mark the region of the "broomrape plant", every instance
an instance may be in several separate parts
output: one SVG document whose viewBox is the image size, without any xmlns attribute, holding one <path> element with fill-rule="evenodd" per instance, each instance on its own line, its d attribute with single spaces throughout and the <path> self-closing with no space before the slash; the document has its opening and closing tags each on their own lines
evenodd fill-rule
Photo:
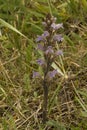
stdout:
<svg viewBox="0 0 87 130">
<path fill-rule="evenodd" d="M 42 78 L 42 83 L 44 96 L 43 103 L 43 123 L 46 123 L 47 119 L 47 107 L 48 93 L 48 89 L 52 80 L 53 80 L 56 75 L 58 75 L 58 73 L 57 69 L 52 69 L 52 66 L 51 66 L 54 61 L 55 63 L 56 58 L 60 55 L 64 55 L 63 54 L 62 50 L 57 50 L 56 44 L 57 46 L 57 44 L 62 42 L 63 41 L 63 37 L 62 34 L 59 34 L 59 30 L 64 27 L 62 23 L 56 24 L 56 18 L 52 16 L 49 14 L 48 14 L 42 23 L 44 27 L 44 31 L 42 35 L 38 36 L 37 35 L 36 42 L 38 43 L 37 48 L 38 50 L 42 51 L 43 55 L 43 58 L 41 58 L 37 59 L 37 63 L 42 69 L 43 75 L 41 76 L 39 72 L 33 72 L 33 78 Z"/>
</svg>

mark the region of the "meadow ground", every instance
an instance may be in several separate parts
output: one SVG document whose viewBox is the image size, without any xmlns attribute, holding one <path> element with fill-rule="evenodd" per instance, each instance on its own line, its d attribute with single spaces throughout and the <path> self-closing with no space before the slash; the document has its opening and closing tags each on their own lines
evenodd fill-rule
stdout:
<svg viewBox="0 0 87 130">
<path fill-rule="evenodd" d="M 87 1 L 83 0 L 79 1 L 80 0 L 26 0 L 28 1 L 20 0 L 13 0 L 9 2 L 8 0 L 4 1 L 0 0 L 0 130 L 87 130 Z M 41 71 L 41 70 L 36 63 L 36 59 L 40 56 L 39 52 L 35 50 L 36 45 L 35 38 L 43 32 L 43 28 L 41 24 L 43 20 L 47 13 L 50 13 L 57 18 L 57 23 L 63 23 L 64 28 L 63 30 L 64 40 L 59 46 L 63 51 L 63 57 L 62 61 L 65 72 L 68 76 L 66 79 L 65 75 L 57 77 L 55 80 L 57 85 L 55 87 L 54 82 L 50 88 L 49 86 L 48 107 L 48 120 L 46 124 L 42 124 L 42 113 L 43 95 L 43 91 L 42 87 L 38 81 L 32 78 L 32 74 L 34 70 L 37 71 Z M 62 69 L 60 65 L 61 62 L 59 58 L 57 62 L 59 67 Z"/>
</svg>

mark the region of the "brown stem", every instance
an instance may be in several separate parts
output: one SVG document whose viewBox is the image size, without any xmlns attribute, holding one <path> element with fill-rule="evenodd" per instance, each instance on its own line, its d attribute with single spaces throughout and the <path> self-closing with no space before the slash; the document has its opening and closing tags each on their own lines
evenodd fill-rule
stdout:
<svg viewBox="0 0 87 130">
<path fill-rule="evenodd" d="M 44 78 L 43 89 L 44 96 L 43 107 L 43 123 L 45 124 L 47 120 L 47 106 L 48 94 L 48 87 L 46 82 Z"/>
<path fill-rule="evenodd" d="M 43 87 L 43 124 L 45 124 L 47 120 L 47 111 L 48 97 L 48 85 L 46 77 L 48 72 L 49 72 L 50 66 L 50 58 L 48 58 L 44 56 L 47 64 L 46 70 L 45 68 L 44 73 Z"/>
</svg>

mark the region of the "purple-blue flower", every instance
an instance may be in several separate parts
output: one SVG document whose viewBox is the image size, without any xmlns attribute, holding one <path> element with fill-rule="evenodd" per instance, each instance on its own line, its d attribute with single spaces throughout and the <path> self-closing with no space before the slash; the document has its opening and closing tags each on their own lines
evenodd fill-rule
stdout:
<svg viewBox="0 0 87 130">
<path fill-rule="evenodd" d="M 41 35 L 42 36 L 37 36 L 36 41 L 36 42 L 45 41 L 44 37 Z"/>
<path fill-rule="evenodd" d="M 63 23 L 57 24 L 56 23 L 52 23 L 51 26 L 54 30 L 56 30 L 62 28 L 63 28 Z"/>
<path fill-rule="evenodd" d="M 40 66 L 41 65 L 45 64 L 45 61 L 42 59 L 38 59 L 37 62 Z"/>
<path fill-rule="evenodd" d="M 33 71 L 33 78 L 37 78 L 41 76 L 40 75 L 39 72 L 37 72 Z"/>
<path fill-rule="evenodd" d="M 37 42 L 43 41 L 44 43 L 46 40 L 46 36 L 47 38 L 49 36 L 49 32 L 48 31 L 44 31 L 44 32 L 41 36 L 37 36 L 36 41 Z"/>
<path fill-rule="evenodd" d="M 49 32 L 47 31 L 43 31 L 45 32 L 41 35 L 45 38 L 49 36 Z"/>
<path fill-rule="evenodd" d="M 62 42 L 63 40 L 63 38 L 61 34 L 56 34 L 53 36 L 53 40 L 58 42 Z"/>
<path fill-rule="evenodd" d="M 48 73 L 48 77 L 52 79 L 53 78 L 55 77 L 58 72 L 56 71 L 58 70 L 52 70 L 54 71 L 49 71 Z"/>
<path fill-rule="evenodd" d="M 56 56 L 61 55 L 63 55 L 63 51 L 61 50 L 59 50 L 55 52 L 55 54 Z"/>
<path fill-rule="evenodd" d="M 54 52 L 54 51 L 52 47 L 53 46 L 48 46 L 46 52 L 45 50 L 45 54 L 53 54 Z"/>
</svg>

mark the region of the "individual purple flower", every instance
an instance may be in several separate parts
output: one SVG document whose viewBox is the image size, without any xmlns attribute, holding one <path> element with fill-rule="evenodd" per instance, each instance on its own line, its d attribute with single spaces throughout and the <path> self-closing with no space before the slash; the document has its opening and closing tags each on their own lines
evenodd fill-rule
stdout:
<svg viewBox="0 0 87 130">
<path fill-rule="evenodd" d="M 37 78 L 41 76 L 40 75 L 39 72 L 37 72 L 33 71 L 33 78 Z"/>
<path fill-rule="evenodd" d="M 43 41 L 44 43 L 46 40 L 46 36 L 47 38 L 49 36 L 49 32 L 48 31 L 44 31 L 44 32 L 41 36 L 37 36 L 36 41 L 37 42 Z"/>
<path fill-rule="evenodd" d="M 46 52 L 45 50 L 45 54 L 53 54 L 54 52 L 54 51 L 52 47 L 53 46 L 48 46 Z"/>
<path fill-rule="evenodd" d="M 37 42 L 43 41 L 44 40 L 42 34 L 41 36 L 37 36 L 36 41 Z"/>
<path fill-rule="evenodd" d="M 63 28 L 63 23 L 57 24 L 56 23 L 52 23 L 51 26 L 54 30 L 56 30 L 62 28 Z"/>
<path fill-rule="evenodd" d="M 61 55 L 63 55 L 63 51 L 61 50 L 59 50 L 55 52 L 55 54 L 56 56 Z"/>
<path fill-rule="evenodd" d="M 54 78 L 58 72 L 56 71 L 58 70 L 52 70 L 54 71 L 49 71 L 47 75 L 50 79 Z"/>
<path fill-rule="evenodd" d="M 42 59 L 38 59 L 37 62 L 40 66 L 41 65 L 45 64 L 45 61 Z"/>
<path fill-rule="evenodd" d="M 63 38 L 61 34 L 56 34 L 53 36 L 53 40 L 58 42 L 62 42 L 63 40 Z"/>
<path fill-rule="evenodd" d="M 45 32 L 41 35 L 44 36 L 45 38 L 49 36 L 49 32 L 47 31 L 43 31 Z"/>
<path fill-rule="evenodd" d="M 42 36 L 37 36 L 36 41 L 36 42 L 45 41 L 44 37 L 41 35 Z"/>
<path fill-rule="evenodd" d="M 37 49 L 41 50 L 42 52 L 44 50 L 44 46 L 40 43 L 37 45 Z"/>
</svg>

